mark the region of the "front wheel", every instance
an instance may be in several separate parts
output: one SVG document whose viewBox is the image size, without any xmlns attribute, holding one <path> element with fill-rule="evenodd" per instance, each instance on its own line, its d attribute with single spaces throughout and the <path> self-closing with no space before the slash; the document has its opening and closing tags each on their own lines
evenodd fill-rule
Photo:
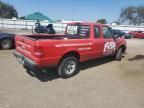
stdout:
<svg viewBox="0 0 144 108">
<path fill-rule="evenodd" d="M 11 39 L 7 38 L 5 39 L 3 39 L 0 44 L 1 44 L 1 48 L 7 50 L 7 49 L 11 49 L 13 46 L 13 41 Z"/>
<path fill-rule="evenodd" d="M 68 78 L 73 76 L 73 75 L 77 74 L 79 70 L 79 66 L 78 59 L 75 57 L 69 56 L 71 57 L 67 57 L 63 59 L 57 68 L 58 73 L 60 77 L 64 78 Z"/>
<path fill-rule="evenodd" d="M 117 52 L 116 51 L 115 59 L 119 61 L 121 61 L 122 57 L 122 52 L 123 54 L 122 49 L 123 48 L 119 48 Z"/>
</svg>

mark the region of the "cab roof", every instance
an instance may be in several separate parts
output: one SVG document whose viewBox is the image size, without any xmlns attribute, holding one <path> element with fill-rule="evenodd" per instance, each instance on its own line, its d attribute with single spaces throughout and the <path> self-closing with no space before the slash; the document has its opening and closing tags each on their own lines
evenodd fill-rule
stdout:
<svg viewBox="0 0 144 108">
<path fill-rule="evenodd" d="M 75 25 L 73 24 L 82 25 L 95 25 L 102 26 L 106 26 L 108 25 L 98 23 L 90 22 L 73 22 L 69 23 L 66 24 L 68 24 L 72 25 L 70 24 Z"/>
</svg>

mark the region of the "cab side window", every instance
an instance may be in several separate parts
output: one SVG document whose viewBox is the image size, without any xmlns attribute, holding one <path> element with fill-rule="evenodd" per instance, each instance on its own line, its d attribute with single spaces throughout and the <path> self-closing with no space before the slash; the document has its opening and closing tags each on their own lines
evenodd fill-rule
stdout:
<svg viewBox="0 0 144 108">
<path fill-rule="evenodd" d="M 100 38 L 100 27 L 96 26 L 94 28 L 94 37 L 96 38 Z"/>
<path fill-rule="evenodd" d="M 106 39 L 112 38 L 113 36 L 112 29 L 109 27 L 103 27 L 103 37 Z"/>
<path fill-rule="evenodd" d="M 89 38 L 90 30 L 90 26 L 86 25 L 82 25 L 80 26 L 79 27 L 79 33 L 78 33 L 80 38 Z"/>
</svg>

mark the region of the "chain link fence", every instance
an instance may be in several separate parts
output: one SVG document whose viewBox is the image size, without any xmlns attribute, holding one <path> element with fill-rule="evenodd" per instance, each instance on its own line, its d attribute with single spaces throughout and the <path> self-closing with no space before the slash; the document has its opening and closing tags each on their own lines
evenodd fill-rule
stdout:
<svg viewBox="0 0 144 108">
<path fill-rule="evenodd" d="M 35 27 L 35 23 L 38 21 L 34 20 L 23 20 L 15 19 L 17 20 L 8 19 L 4 19 L 0 18 L 0 28 L 3 29 L 24 29 L 33 30 Z M 54 28 L 57 32 L 64 32 L 66 25 L 67 24 L 59 23 L 52 23 Z M 47 21 L 40 21 L 41 25 L 46 26 L 49 24 L 51 24 Z"/>
<path fill-rule="evenodd" d="M 35 27 L 36 20 L 26 20 L 14 19 L 16 20 L 10 19 L 6 19 L 0 18 L 0 28 L 5 29 L 9 29 L 7 28 L 12 29 L 24 29 L 33 30 Z M 133 31 L 144 31 L 144 26 L 140 26 L 124 25 L 108 25 L 110 26 L 114 29 L 116 29 L 121 30 L 126 32 Z M 54 29 L 58 32 L 64 32 L 65 30 L 65 28 L 67 24 L 61 23 L 53 23 Z M 41 25 L 46 26 L 50 23 L 47 21 L 40 21 Z"/>
</svg>

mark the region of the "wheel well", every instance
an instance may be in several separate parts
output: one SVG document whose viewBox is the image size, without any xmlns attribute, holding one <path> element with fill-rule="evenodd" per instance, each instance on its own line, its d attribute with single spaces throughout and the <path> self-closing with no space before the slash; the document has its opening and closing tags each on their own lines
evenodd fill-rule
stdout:
<svg viewBox="0 0 144 108">
<path fill-rule="evenodd" d="M 123 45 L 119 47 L 122 48 L 122 49 L 123 54 L 126 50 L 126 47 L 127 46 Z"/>
<path fill-rule="evenodd" d="M 73 56 L 77 58 L 79 62 L 80 58 L 80 56 L 78 52 L 74 51 L 70 51 L 72 52 L 69 52 L 63 55 L 60 60 L 59 63 L 65 58 L 69 56 Z"/>
</svg>

